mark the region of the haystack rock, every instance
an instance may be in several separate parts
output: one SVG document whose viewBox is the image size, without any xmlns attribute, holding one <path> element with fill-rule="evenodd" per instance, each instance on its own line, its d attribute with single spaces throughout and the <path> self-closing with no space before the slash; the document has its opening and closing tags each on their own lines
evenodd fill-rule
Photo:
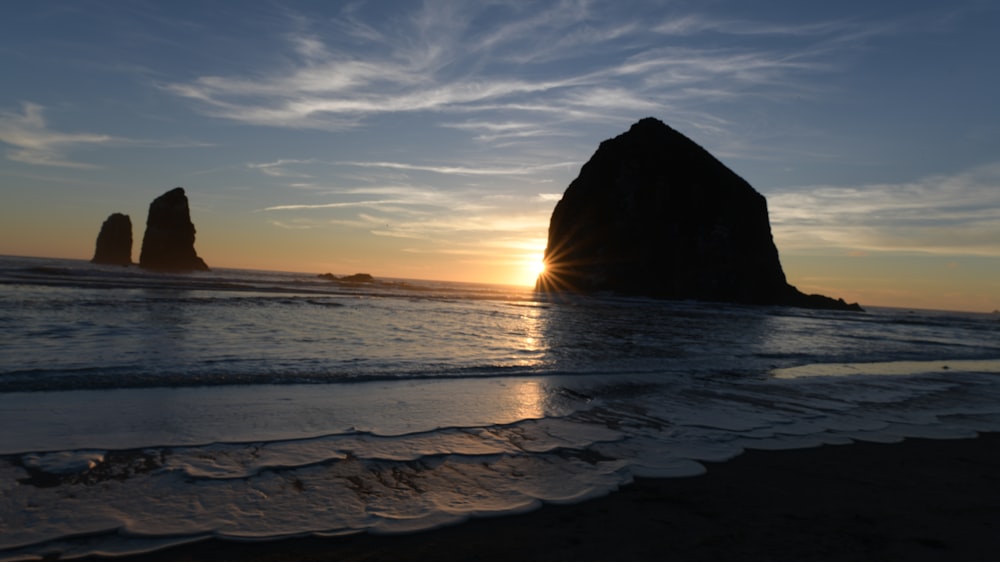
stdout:
<svg viewBox="0 0 1000 562">
<path fill-rule="evenodd" d="M 853 310 L 861 310 L 859 306 L 819 295 L 806 295 L 787 283 L 772 236 L 765 197 L 696 143 L 655 118 L 646 118 L 634 124 L 627 133 L 603 142 L 566 191 L 552 213 L 545 256 L 546 270 L 537 280 L 537 290 L 590 293 L 602 291 L 660 298 Z"/>
<path fill-rule="evenodd" d="M 133 241 L 132 234 L 132 224 L 129 216 L 121 213 L 113 213 L 103 223 L 96 241 L 95 253 L 92 262 L 98 264 L 118 265 L 125 266 L 131 265 L 131 254 Z"/>
<path fill-rule="evenodd" d="M 191 221 L 188 201 L 183 188 L 178 187 L 158 197 L 150 204 L 140 257 L 139 266 L 147 269 L 168 272 L 181 272 L 205 270 L 209 269 L 203 260 L 198 257 L 194 248 L 195 228 Z"/>
</svg>

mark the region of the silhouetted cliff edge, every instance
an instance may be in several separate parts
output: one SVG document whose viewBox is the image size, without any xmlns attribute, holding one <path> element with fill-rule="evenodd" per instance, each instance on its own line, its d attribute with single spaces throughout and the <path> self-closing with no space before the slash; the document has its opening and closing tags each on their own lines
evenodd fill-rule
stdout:
<svg viewBox="0 0 1000 562">
<path fill-rule="evenodd" d="M 636 122 L 628 132 L 603 142 L 568 188 L 552 213 L 545 256 L 546 270 L 537 280 L 537 291 L 597 292 L 605 291 L 662 298 L 852 310 L 861 310 L 860 306 L 820 295 L 805 295 L 787 282 L 772 238 L 765 197 L 697 144 L 653 117 Z"/>
<path fill-rule="evenodd" d="M 116 265 L 127 266 L 131 265 L 132 240 L 132 224 L 129 216 L 121 213 L 113 213 L 103 223 L 96 240 L 94 256 L 91 261 L 98 264 Z"/>
<path fill-rule="evenodd" d="M 209 269 L 203 260 L 197 256 L 194 246 L 195 238 L 195 228 L 190 218 L 188 200 L 183 188 L 177 187 L 156 198 L 149 206 L 146 228 L 142 244 L 139 265 L 143 268 L 157 271 L 174 272 L 202 271 Z"/>
</svg>

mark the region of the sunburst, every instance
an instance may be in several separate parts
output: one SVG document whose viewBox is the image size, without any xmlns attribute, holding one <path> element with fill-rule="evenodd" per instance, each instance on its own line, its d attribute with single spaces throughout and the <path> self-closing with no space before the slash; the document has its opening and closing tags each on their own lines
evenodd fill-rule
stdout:
<svg viewBox="0 0 1000 562">
<path fill-rule="evenodd" d="M 546 264 L 542 256 L 540 255 L 534 260 L 528 264 L 528 268 L 530 272 L 530 277 L 533 284 L 537 278 L 541 275 L 543 275 L 546 270 Z"/>
</svg>

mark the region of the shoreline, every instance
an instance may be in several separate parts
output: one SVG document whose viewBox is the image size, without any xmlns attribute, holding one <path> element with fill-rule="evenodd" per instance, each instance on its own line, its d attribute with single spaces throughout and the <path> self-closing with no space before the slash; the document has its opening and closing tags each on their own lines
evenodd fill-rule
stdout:
<svg viewBox="0 0 1000 562">
<path fill-rule="evenodd" d="M 640 479 L 608 496 L 571 505 L 548 505 L 526 514 L 477 519 L 449 527 L 406 535 L 362 534 L 331 538 L 300 538 L 261 542 L 238 542 L 213 539 L 134 556 L 113 558 L 121 562 L 145 562 L 231 560 L 270 562 L 282 561 L 469 560 L 575 560 L 989 560 L 1000 550 L 1000 433 L 983 433 L 978 438 L 949 440 L 911 439 L 891 444 L 863 442 L 779 451 L 749 450 L 727 462 L 705 463 L 707 474 L 687 478 Z M 80 560 L 97 561 L 109 558 L 89 557 Z"/>
</svg>

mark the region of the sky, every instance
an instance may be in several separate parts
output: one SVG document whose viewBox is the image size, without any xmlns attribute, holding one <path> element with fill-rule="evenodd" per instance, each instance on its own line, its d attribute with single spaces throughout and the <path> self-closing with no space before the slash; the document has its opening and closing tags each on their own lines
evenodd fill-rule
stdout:
<svg viewBox="0 0 1000 562">
<path fill-rule="evenodd" d="M 196 249 L 210 266 L 342 274 L 366 272 L 376 277 L 533 284 L 553 207 L 601 141 L 619 135 L 644 116 L 657 117 L 707 149 L 767 197 L 773 234 L 787 277 L 798 288 L 868 305 L 984 311 L 1000 309 L 1000 78 L 995 59 L 1000 50 L 1000 6 L 991 0 L 693 1 L 172 1 L 4 0 L 0 38 L 0 254 L 90 259 L 102 220 L 115 211 L 131 215 L 137 260 L 149 202 L 175 186 L 186 188 L 197 233 Z"/>
</svg>

